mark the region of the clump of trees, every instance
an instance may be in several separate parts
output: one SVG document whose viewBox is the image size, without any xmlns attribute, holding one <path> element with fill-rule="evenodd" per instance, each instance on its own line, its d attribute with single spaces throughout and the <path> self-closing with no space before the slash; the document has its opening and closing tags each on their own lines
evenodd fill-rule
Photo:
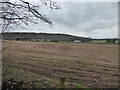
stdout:
<svg viewBox="0 0 120 90">
<path fill-rule="evenodd" d="M 60 9 L 60 7 L 56 4 L 57 3 L 50 0 L 39 0 L 40 2 L 40 4 L 38 5 L 32 4 L 34 3 L 29 2 L 26 0 L 18 0 L 17 2 L 13 2 L 10 0 L 0 0 L 0 22 L 2 22 L 1 24 L 2 28 L 1 32 L 4 32 L 11 29 L 11 28 L 16 27 L 16 28 L 21 27 L 22 27 L 24 23 L 24 25 L 29 25 L 29 23 L 33 23 L 36 24 L 38 23 L 38 19 L 46 23 L 51 25 L 52 23 L 51 19 L 50 21 L 49 18 L 42 14 L 42 12 L 40 10 L 41 5 L 47 6 L 51 9 Z"/>
</svg>

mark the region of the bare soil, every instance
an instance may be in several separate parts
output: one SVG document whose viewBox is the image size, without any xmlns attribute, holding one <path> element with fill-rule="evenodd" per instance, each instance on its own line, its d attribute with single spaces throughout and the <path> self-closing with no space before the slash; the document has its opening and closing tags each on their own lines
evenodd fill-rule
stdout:
<svg viewBox="0 0 120 90">
<path fill-rule="evenodd" d="M 118 45 L 116 44 L 95 44 L 75 43 L 52 43 L 32 42 L 12 41 L 3 41 L 3 78 L 4 80 L 12 77 L 19 77 L 19 72 L 30 74 L 32 78 L 31 79 L 36 75 L 38 77 L 44 79 L 42 78 L 49 80 L 51 84 L 57 86 L 57 84 L 56 84 L 60 77 L 64 76 L 65 78 L 66 76 L 66 87 L 73 87 L 73 84 L 80 84 L 86 87 L 98 88 L 102 88 L 104 87 L 109 88 L 113 88 L 118 87 Z M 9 72 L 8 68 L 19 70 L 18 71 Z M 21 79 L 25 79 L 24 74 Z"/>
</svg>

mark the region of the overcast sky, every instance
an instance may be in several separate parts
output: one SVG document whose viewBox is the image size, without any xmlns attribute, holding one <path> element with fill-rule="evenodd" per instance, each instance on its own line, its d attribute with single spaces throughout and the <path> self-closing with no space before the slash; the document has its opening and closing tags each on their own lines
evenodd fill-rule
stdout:
<svg viewBox="0 0 120 90">
<path fill-rule="evenodd" d="M 58 2 L 58 5 L 62 8 L 59 10 L 55 10 L 51 11 L 45 7 L 41 8 L 41 12 L 47 16 L 55 25 L 53 25 L 50 29 L 50 26 L 49 25 L 44 23 L 45 22 L 39 22 L 39 24 L 37 25 L 31 25 L 26 29 L 22 30 L 18 30 L 16 31 L 25 32 L 34 32 L 51 33 L 60 33 L 69 34 L 77 36 L 89 37 L 94 38 L 114 38 L 118 37 L 118 8 L 117 3 L 113 2 Z"/>
</svg>

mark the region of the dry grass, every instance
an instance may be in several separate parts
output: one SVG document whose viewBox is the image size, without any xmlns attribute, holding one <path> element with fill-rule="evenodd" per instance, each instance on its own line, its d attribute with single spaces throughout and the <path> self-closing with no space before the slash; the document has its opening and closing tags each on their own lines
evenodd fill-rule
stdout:
<svg viewBox="0 0 120 90">
<path fill-rule="evenodd" d="M 3 78 L 4 80 L 8 79 L 12 77 L 22 79 L 30 82 L 31 81 L 36 79 L 34 78 L 38 78 L 41 80 L 46 80 L 52 85 L 56 87 L 57 87 L 56 81 L 57 82 L 61 76 L 65 76 L 67 80 L 66 80 L 68 84 L 72 84 L 75 83 L 80 84 L 87 87 L 92 87 L 96 88 L 105 87 L 109 87 L 109 88 L 118 86 L 118 45 L 112 44 L 89 44 L 69 43 L 50 43 L 30 42 L 9 41 L 3 41 L 3 49 L 4 47 L 3 56 Z M 11 68 L 11 72 L 9 72 L 9 68 Z M 69 85 L 65 86 L 71 87 L 73 87 Z M 28 78 L 31 77 L 30 79 Z"/>
</svg>

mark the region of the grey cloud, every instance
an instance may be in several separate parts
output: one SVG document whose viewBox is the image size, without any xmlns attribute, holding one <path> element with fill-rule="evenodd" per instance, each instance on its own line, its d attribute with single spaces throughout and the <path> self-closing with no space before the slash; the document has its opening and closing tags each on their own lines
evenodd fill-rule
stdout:
<svg viewBox="0 0 120 90">
<path fill-rule="evenodd" d="M 79 2 L 62 2 L 58 4 L 60 5 L 62 9 L 60 10 L 54 11 L 54 13 L 49 10 L 43 9 L 40 11 L 52 20 L 55 25 L 55 26 L 52 27 L 52 29 L 49 29 L 49 26 L 45 25 L 46 24 L 41 23 L 35 27 L 34 28 L 36 32 L 55 32 L 68 33 L 74 35 L 94 37 L 97 38 L 99 37 L 104 38 L 106 33 L 106 37 L 117 37 L 117 30 L 112 30 L 111 28 L 116 27 L 117 27 L 118 23 L 118 10 L 117 3 L 106 2 L 85 2 L 87 3 Z M 113 36 L 111 33 L 114 31 L 114 32 Z M 30 26 L 29 29 L 31 28 Z M 42 31 L 39 31 L 40 30 Z"/>
<path fill-rule="evenodd" d="M 118 21 L 117 23 L 118 18 L 117 15 L 118 15 L 117 8 L 114 3 L 96 3 L 98 2 L 94 3 L 67 3 L 66 7 L 64 4 L 64 8 L 68 8 L 67 9 L 64 14 L 66 15 L 62 15 L 65 17 L 59 17 L 55 18 L 59 26 L 59 24 L 61 24 L 65 26 L 66 27 L 71 28 L 75 31 L 77 31 L 77 29 L 79 33 L 79 31 L 88 32 L 92 32 L 94 30 L 99 29 L 103 30 L 101 29 L 106 29 L 106 30 L 113 27 L 113 26 L 117 25 Z"/>
</svg>

